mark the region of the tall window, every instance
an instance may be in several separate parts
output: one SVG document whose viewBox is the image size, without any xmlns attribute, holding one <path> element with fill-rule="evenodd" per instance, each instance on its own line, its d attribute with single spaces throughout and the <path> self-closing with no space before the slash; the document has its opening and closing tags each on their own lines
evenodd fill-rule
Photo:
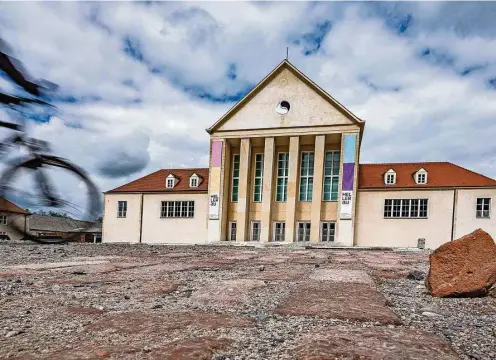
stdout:
<svg viewBox="0 0 496 360">
<path fill-rule="evenodd" d="M 335 238 L 335 222 L 322 222 L 321 225 L 321 241 L 328 242 L 333 242 Z"/>
<path fill-rule="evenodd" d="M 261 202 L 262 200 L 263 186 L 263 154 L 259 153 L 255 155 L 255 166 L 254 189 L 254 196 L 253 201 L 256 202 Z"/>
<path fill-rule="evenodd" d="M 0 215 L 0 225 L 7 225 L 7 216 L 5 215 Z"/>
<path fill-rule="evenodd" d="M 198 187 L 198 178 L 194 177 L 191 177 L 190 180 L 190 187 Z"/>
<path fill-rule="evenodd" d="M 253 221 L 252 223 L 251 236 L 251 240 L 254 241 L 260 241 L 261 224 L 260 221 Z"/>
<path fill-rule="evenodd" d="M 385 199 L 384 206 L 384 218 L 427 218 L 428 210 L 428 199 Z"/>
<path fill-rule="evenodd" d="M 229 240 L 232 241 L 236 241 L 236 236 L 237 226 L 236 222 L 230 222 L 229 225 Z"/>
<path fill-rule="evenodd" d="M 386 184 L 391 185 L 391 184 L 395 184 L 395 180 L 396 174 L 394 173 L 388 173 L 390 174 L 386 174 Z"/>
<path fill-rule="evenodd" d="M 314 164 L 314 152 L 302 152 L 301 161 L 300 184 L 300 196 L 299 201 L 312 201 L 313 186 Z"/>
<path fill-rule="evenodd" d="M 323 201 L 337 201 L 338 197 L 339 172 L 340 162 L 340 152 L 326 152 L 325 157 L 324 180 L 324 188 Z"/>
<path fill-rule="evenodd" d="M 289 158 L 289 153 L 278 153 L 278 163 L 277 180 L 276 197 L 276 201 L 281 201 L 279 202 L 287 201 L 287 192 L 288 180 Z"/>
<path fill-rule="evenodd" d="M 298 242 L 302 242 L 306 241 L 306 242 L 310 241 L 310 227 L 311 223 L 309 222 L 299 222 L 298 225 L 297 240 Z"/>
<path fill-rule="evenodd" d="M 274 241 L 285 241 L 285 222 L 275 222 L 274 233 Z"/>
<path fill-rule="evenodd" d="M 120 218 L 125 218 L 127 215 L 127 201 L 118 201 L 118 210 L 117 217 Z"/>
<path fill-rule="evenodd" d="M 476 211 L 476 217 L 479 218 L 490 218 L 490 216 L 491 198 L 477 198 Z"/>
<path fill-rule="evenodd" d="M 240 156 L 239 154 L 235 154 L 234 156 L 233 154 L 233 161 L 232 182 L 231 202 L 236 202 L 238 201 L 239 181 L 239 174 L 240 160 Z"/>
<path fill-rule="evenodd" d="M 193 201 L 161 201 L 161 212 L 160 216 L 163 218 L 194 218 L 195 202 Z"/>
</svg>

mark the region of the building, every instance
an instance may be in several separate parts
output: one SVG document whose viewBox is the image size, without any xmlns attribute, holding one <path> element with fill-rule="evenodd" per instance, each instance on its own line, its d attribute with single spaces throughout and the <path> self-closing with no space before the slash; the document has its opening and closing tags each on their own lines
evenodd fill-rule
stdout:
<svg viewBox="0 0 496 360">
<path fill-rule="evenodd" d="M 101 227 L 101 223 L 93 223 L 74 219 L 55 216 L 33 214 L 11 202 L 3 198 L 0 198 L 0 240 L 24 240 L 24 233 L 30 234 L 34 236 L 48 238 L 65 238 L 72 237 L 72 241 L 83 242 L 101 242 L 102 232 Z"/>
<path fill-rule="evenodd" d="M 27 219 L 30 214 L 29 212 L 13 203 L 3 198 L 0 198 L 0 240 L 21 240 L 24 234 L 16 229 L 27 229 Z"/>
<path fill-rule="evenodd" d="M 103 242 L 199 244 L 233 241 L 240 243 L 250 241 L 283 243 L 304 242 L 354 246 L 426 247 L 435 248 L 443 243 L 480 227 L 496 237 L 496 221 L 491 215 L 491 205 L 496 197 L 496 181 L 453 164 L 444 162 L 397 164 L 359 164 L 361 142 L 366 124 L 309 79 L 285 59 L 248 94 L 207 130 L 210 136 L 210 163 L 208 169 L 177 169 L 161 170 L 104 193 Z"/>
</svg>

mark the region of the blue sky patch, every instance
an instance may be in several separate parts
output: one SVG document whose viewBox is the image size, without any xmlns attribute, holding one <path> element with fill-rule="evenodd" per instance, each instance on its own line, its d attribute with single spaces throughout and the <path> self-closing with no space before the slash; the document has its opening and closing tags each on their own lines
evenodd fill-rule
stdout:
<svg viewBox="0 0 496 360">
<path fill-rule="evenodd" d="M 144 59 L 144 57 L 141 50 L 140 45 L 138 40 L 134 39 L 130 36 L 125 36 L 123 40 L 123 50 L 125 54 L 126 54 L 135 60 L 142 62 Z"/>
<path fill-rule="evenodd" d="M 332 28 L 332 24 L 330 20 L 325 20 L 325 21 L 314 24 L 312 31 L 305 33 L 300 37 L 296 39 L 292 40 L 292 43 L 302 47 L 302 53 L 306 56 L 312 55 L 318 51 L 321 47 L 321 45 L 325 38 Z"/>
</svg>

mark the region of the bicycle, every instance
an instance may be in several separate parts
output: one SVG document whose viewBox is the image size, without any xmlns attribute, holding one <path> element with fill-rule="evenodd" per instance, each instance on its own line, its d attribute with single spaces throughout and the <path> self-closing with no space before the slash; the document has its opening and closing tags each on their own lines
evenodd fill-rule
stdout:
<svg viewBox="0 0 496 360">
<path fill-rule="evenodd" d="M 17 198 L 19 192 L 22 197 L 26 198 L 26 192 L 18 191 L 15 186 L 20 183 L 16 182 L 24 170 L 29 171 L 34 177 L 37 194 L 29 195 L 30 199 L 36 198 L 41 200 L 41 206 L 59 209 L 66 206 L 71 214 L 77 213 L 77 216 L 87 221 L 84 226 L 79 225 L 72 235 L 59 238 L 55 238 L 34 233 L 21 224 L 12 221 L 9 225 L 23 235 L 25 240 L 31 240 L 41 243 L 62 243 L 70 241 L 87 228 L 92 227 L 101 213 L 101 208 L 99 192 L 95 185 L 84 170 L 64 159 L 49 154 L 50 150 L 48 142 L 27 137 L 24 125 L 0 121 L 0 126 L 17 132 L 14 136 L 9 137 L 0 144 L 0 154 L 5 155 L 10 147 L 18 146 L 28 149 L 28 155 L 6 170 L 0 176 L 0 197 L 7 199 Z M 0 40 L 0 67 L 13 81 L 27 92 L 35 97 L 22 97 L 5 94 L 0 92 L 0 103 L 15 111 L 26 104 L 32 104 L 53 107 L 39 98 L 44 87 L 28 80 L 19 64 L 4 51 L 8 47 Z M 79 179 L 86 188 L 86 199 L 85 204 L 81 206 L 63 199 L 57 193 L 46 171 L 49 168 L 59 168 Z"/>
</svg>

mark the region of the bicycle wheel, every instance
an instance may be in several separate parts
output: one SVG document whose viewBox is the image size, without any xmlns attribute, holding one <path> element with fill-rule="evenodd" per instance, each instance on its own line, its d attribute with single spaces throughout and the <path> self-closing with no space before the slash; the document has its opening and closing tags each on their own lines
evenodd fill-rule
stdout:
<svg viewBox="0 0 496 360">
<path fill-rule="evenodd" d="M 6 170 L 0 178 L 0 197 L 10 200 L 20 199 L 35 204 L 35 208 L 42 209 L 43 213 L 57 214 L 56 219 L 50 216 L 33 214 L 28 215 L 27 223 L 13 222 L 9 225 L 23 235 L 23 239 L 47 244 L 62 243 L 75 240 L 85 234 L 90 227 L 94 227 L 101 214 L 101 204 L 99 191 L 84 170 L 58 157 L 43 155 L 22 162 Z M 53 174 L 56 168 L 59 173 L 57 177 L 75 178 L 79 183 L 76 188 L 84 191 L 83 200 L 75 202 L 68 198 L 67 194 L 62 197 L 56 195 L 47 172 L 49 168 Z M 45 231 L 35 228 L 33 219 L 40 223 L 48 219 L 48 223 L 57 223 L 58 228 L 55 232 L 49 229 Z M 29 192 L 28 187 L 19 178 L 27 173 L 34 182 L 32 187 L 33 191 Z"/>
</svg>

